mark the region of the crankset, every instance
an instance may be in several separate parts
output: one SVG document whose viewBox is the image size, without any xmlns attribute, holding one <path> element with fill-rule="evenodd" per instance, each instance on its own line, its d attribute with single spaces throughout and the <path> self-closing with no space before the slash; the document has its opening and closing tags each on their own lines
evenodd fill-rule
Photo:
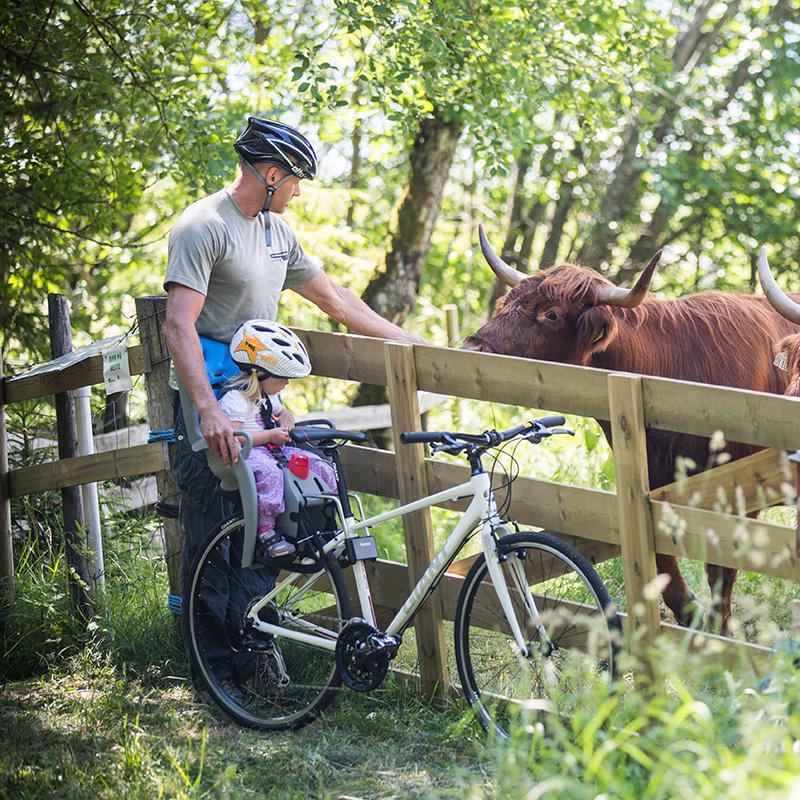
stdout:
<svg viewBox="0 0 800 800">
<path fill-rule="evenodd" d="M 344 627 L 338 637 L 335 652 L 335 661 L 338 673 L 344 683 L 355 691 L 366 692 L 376 688 L 383 682 L 388 671 L 389 663 L 395 656 L 402 640 L 399 636 L 390 635 L 380 631 L 361 619 L 356 618 L 349 621 Z"/>
</svg>

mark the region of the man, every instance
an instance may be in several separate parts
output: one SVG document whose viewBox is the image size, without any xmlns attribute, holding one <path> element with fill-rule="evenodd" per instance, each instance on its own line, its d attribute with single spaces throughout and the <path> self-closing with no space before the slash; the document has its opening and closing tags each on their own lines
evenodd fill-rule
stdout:
<svg viewBox="0 0 800 800">
<path fill-rule="evenodd" d="M 279 218 L 293 198 L 300 195 L 300 180 L 316 177 L 317 157 L 307 138 L 290 126 L 251 116 L 246 128 L 233 145 L 239 156 L 239 167 L 234 181 L 222 190 L 193 204 L 184 212 L 170 234 L 167 271 L 164 286 L 168 294 L 165 333 L 174 366 L 201 417 L 201 430 L 209 447 L 228 465 L 238 460 L 238 448 L 230 421 L 220 410 L 205 373 L 199 335 L 227 342 L 241 322 L 251 318 L 278 319 L 278 300 L 282 289 L 291 288 L 354 333 L 418 343 L 425 341 L 381 318 L 351 291 L 334 283 L 304 252 L 288 225 Z M 182 577 L 185 591 L 191 559 L 207 533 L 232 514 L 236 501 L 220 491 L 203 455 L 192 453 L 182 433 L 181 415 L 177 415 L 178 444 L 174 469 L 182 497 L 180 515 L 183 536 Z"/>
<path fill-rule="evenodd" d="M 240 158 L 237 176 L 230 186 L 188 207 L 170 235 L 168 264 L 165 285 L 168 294 L 166 336 L 175 367 L 202 417 L 202 430 L 210 448 L 219 454 L 227 465 L 239 457 L 231 425 L 219 410 L 203 371 L 196 368 L 203 360 L 198 334 L 229 342 L 234 330 L 247 318 L 277 319 L 278 294 L 289 287 L 356 334 L 421 343 L 425 341 L 381 318 L 351 291 L 334 283 L 308 258 L 287 225 L 275 216 L 283 213 L 292 199 L 300 194 L 300 180 L 316 176 L 317 158 L 307 138 L 291 127 L 251 116 L 246 129 L 233 145 Z"/>
</svg>

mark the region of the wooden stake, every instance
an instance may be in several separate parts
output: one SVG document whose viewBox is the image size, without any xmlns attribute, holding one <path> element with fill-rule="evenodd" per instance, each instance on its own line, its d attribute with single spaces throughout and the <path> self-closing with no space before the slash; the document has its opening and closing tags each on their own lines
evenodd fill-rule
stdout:
<svg viewBox="0 0 800 800">
<path fill-rule="evenodd" d="M 461 336 L 459 330 L 459 320 L 458 309 L 455 304 L 446 304 L 443 308 L 445 313 L 448 343 L 448 347 L 458 347 L 461 341 Z"/>
<path fill-rule="evenodd" d="M 61 489 L 63 512 L 65 549 L 69 573 L 68 580 L 72 607 L 80 618 L 88 621 L 94 614 L 94 605 L 90 590 L 90 573 L 84 553 L 85 544 L 83 538 L 84 522 L 80 487 L 73 486 Z M 64 295 L 50 293 L 48 297 L 49 326 L 52 357 L 57 358 L 73 350 L 69 308 L 67 299 Z M 59 459 L 74 458 L 78 453 L 75 405 L 70 391 L 55 394 Z"/>
<path fill-rule="evenodd" d="M 653 588 L 657 576 L 652 519 L 649 506 L 649 480 L 641 383 L 641 378 L 628 375 L 608 375 L 608 383 L 614 459 L 616 468 L 618 517 L 629 622 L 628 635 L 633 653 L 644 666 L 645 674 L 639 677 L 645 685 L 653 682 L 652 647 L 660 630 L 659 595 Z"/>
<path fill-rule="evenodd" d="M 426 470 L 422 445 L 401 445 L 400 434 L 405 431 L 421 430 L 421 421 L 418 400 L 413 346 L 388 341 L 385 345 L 387 383 L 391 408 L 399 490 L 401 503 L 408 503 L 428 495 Z M 448 682 L 446 648 L 444 638 L 440 593 L 434 592 L 418 612 L 415 623 L 423 694 L 440 701 L 445 695 Z M 435 555 L 430 509 L 426 509 L 403 517 L 408 568 L 409 589 L 413 588 Z"/>
<path fill-rule="evenodd" d="M 166 296 L 161 296 L 137 297 L 135 302 L 141 343 L 144 349 L 145 374 L 148 420 L 152 430 L 171 428 L 174 423 L 174 392 L 169 385 L 169 370 L 170 358 L 163 332 L 166 310 Z M 179 520 L 171 518 L 162 518 L 165 541 L 165 556 L 167 564 L 170 593 L 180 596 L 181 590 L 180 569 L 182 548 L 183 544 Z M 175 503 L 180 494 L 171 470 L 163 470 L 155 473 L 159 497 L 162 502 Z M 174 444 L 170 444 L 170 464 L 174 458 Z"/>
<path fill-rule="evenodd" d="M 0 350 L 0 608 L 12 597 L 14 570 L 11 519 L 11 509 L 9 487 L 9 478 L 8 443 L 5 412 L 3 355 Z"/>
</svg>

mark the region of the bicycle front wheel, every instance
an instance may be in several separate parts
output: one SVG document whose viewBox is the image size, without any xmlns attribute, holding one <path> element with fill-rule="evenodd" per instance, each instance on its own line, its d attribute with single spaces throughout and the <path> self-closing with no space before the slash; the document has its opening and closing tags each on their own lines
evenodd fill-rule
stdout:
<svg viewBox="0 0 800 800">
<path fill-rule="evenodd" d="M 275 587 L 276 574 L 269 569 L 242 569 L 241 558 L 245 522 L 237 517 L 224 523 L 209 536 L 195 558 L 189 586 L 184 594 L 183 627 L 194 674 L 207 689 L 212 699 L 223 711 L 240 724 L 262 730 L 294 729 L 309 723 L 331 703 L 341 682 L 335 667 L 333 651 L 319 648 L 309 643 L 261 634 L 248 629 L 246 619 L 249 609 Z M 260 620 L 286 628 L 334 640 L 352 614 L 351 605 L 341 568 L 334 560 L 329 559 L 320 573 L 302 574 L 259 611 Z"/>
<path fill-rule="evenodd" d="M 491 579 L 484 555 L 478 558 L 467 575 L 458 600 L 455 624 L 455 653 L 463 690 L 484 728 L 507 738 L 512 727 L 548 711 L 569 712 L 571 704 L 599 685 L 609 686 L 614 678 L 615 656 L 619 646 L 620 623 L 605 587 L 590 563 L 570 546 L 551 534 L 529 532 L 505 536 L 497 542 L 500 566 L 511 597 L 514 615 L 525 639 L 525 653 L 518 646 Z"/>
</svg>

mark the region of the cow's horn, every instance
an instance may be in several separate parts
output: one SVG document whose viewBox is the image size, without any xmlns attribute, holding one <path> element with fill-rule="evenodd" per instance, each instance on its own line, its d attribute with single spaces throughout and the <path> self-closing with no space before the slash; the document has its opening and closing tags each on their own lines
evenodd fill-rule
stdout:
<svg viewBox="0 0 800 800">
<path fill-rule="evenodd" d="M 632 289 L 624 289 L 612 286 L 603 286 L 598 289 L 595 303 L 627 308 L 637 307 L 646 297 L 653 274 L 662 254 L 660 249 L 652 258 Z"/>
<path fill-rule="evenodd" d="M 766 254 L 766 247 L 762 246 L 758 260 L 758 273 L 763 290 L 770 303 L 778 313 L 793 322 L 800 324 L 800 305 L 792 300 L 780 289 L 771 273 Z"/>
<path fill-rule="evenodd" d="M 528 276 L 505 263 L 495 252 L 490 245 L 486 236 L 482 225 L 479 225 L 479 237 L 481 248 L 485 258 L 492 269 L 500 280 L 507 285 L 513 288 Z"/>
</svg>

